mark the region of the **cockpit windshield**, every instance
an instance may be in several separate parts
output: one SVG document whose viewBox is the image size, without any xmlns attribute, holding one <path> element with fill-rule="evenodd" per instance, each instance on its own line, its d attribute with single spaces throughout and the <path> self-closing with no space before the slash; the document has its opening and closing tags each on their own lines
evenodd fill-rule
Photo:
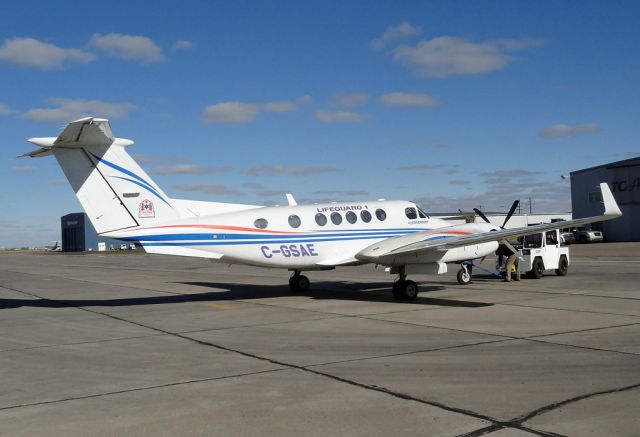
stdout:
<svg viewBox="0 0 640 437">
<path fill-rule="evenodd" d="M 429 216 L 423 211 L 421 207 L 416 204 L 416 209 L 417 207 L 418 214 L 420 218 L 429 218 Z"/>
</svg>

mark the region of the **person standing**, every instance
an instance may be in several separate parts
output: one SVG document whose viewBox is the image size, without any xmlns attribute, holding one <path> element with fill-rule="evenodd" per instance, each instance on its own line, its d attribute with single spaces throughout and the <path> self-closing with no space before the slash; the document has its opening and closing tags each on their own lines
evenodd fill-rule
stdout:
<svg viewBox="0 0 640 437">
<path fill-rule="evenodd" d="M 515 268 L 515 276 L 514 280 L 519 282 L 521 278 L 519 264 L 519 254 L 516 250 L 515 254 L 510 248 L 507 248 L 510 253 L 507 259 L 505 272 L 505 276 L 504 281 L 509 282 L 511 281 L 512 268 Z"/>
</svg>

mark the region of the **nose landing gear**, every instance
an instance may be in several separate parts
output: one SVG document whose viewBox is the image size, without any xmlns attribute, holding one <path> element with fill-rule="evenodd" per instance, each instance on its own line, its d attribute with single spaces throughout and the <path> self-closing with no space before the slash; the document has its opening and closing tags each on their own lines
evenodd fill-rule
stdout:
<svg viewBox="0 0 640 437">
<path fill-rule="evenodd" d="M 457 276 L 457 280 L 460 285 L 466 285 L 470 283 L 472 278 L 472 267 L 470 263 L 464 262 L 461 265 L 461 269 L 458 271 Z"/>
</svg>

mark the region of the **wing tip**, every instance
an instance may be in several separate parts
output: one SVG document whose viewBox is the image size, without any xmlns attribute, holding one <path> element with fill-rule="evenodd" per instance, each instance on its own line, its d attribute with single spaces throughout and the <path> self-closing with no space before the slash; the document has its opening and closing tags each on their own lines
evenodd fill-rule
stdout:
<svg viewBox="0 0 640 437">
<path fill-rule="evenodd" d="M 613 218 L 622 216 L 622 213 L 613 195 L 609 186 L 606 182 L 602 182 L 600 185 L 605 211 L 604 212 L 604 216 Z"/>
</svg>

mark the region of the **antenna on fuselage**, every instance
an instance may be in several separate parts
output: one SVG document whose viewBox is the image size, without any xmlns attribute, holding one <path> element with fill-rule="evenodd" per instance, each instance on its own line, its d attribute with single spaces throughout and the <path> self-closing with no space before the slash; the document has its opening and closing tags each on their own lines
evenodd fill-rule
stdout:
<svg viewBox="0 0 640 437">
<path fill-rule="evenodd" d="M 291 193 L 286 193 L 285 195 L 289 206 L 296 206 L 297 204 L 296 200 L 295 199 Z"/>
</svg>

